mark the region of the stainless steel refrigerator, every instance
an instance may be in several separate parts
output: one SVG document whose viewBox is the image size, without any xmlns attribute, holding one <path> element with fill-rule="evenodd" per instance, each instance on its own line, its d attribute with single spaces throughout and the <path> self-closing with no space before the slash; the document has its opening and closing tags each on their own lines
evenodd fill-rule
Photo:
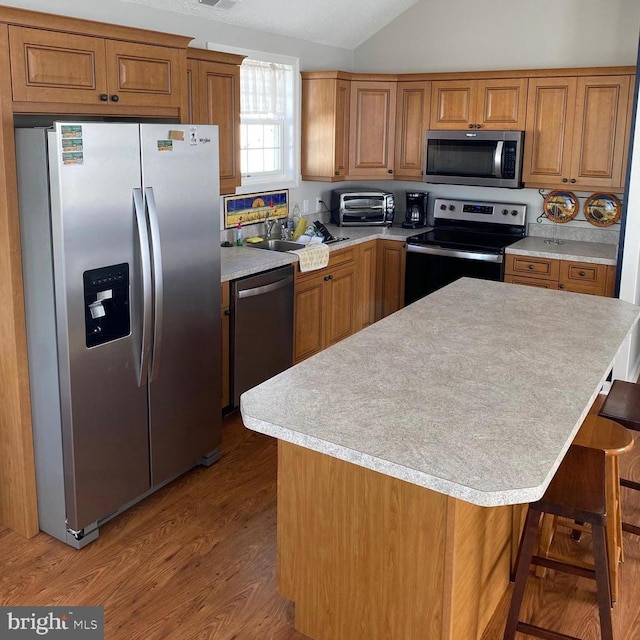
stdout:
<svg viewBox="0 0 640 640">
<path fill-rule="evenodd" d="M 40 529 L 78 549 L 97 537 L 100 524 L 197 464 L 210 464 L 217 459 L 220 439 L 220 251 L 218 135 L 216 126 L 93 122 L 56 122 L 51 129 L 15 129 L 29 367 Z"/>
</svg>

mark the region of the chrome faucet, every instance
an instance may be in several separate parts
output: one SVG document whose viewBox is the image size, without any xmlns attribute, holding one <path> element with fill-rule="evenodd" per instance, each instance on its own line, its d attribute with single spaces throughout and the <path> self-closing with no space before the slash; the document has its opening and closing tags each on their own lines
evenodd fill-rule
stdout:
<svg viewBox="0 0 640 640">
<path fill-rule="evenodd" d="M 270 220 L 270 215 L 271 213 L 269 209 L 266 213 L 264 221 L 266 237 L 265 239 L 269 239 L 272 235 L 273 229 L 276 224 L 277 220 Z"/>
</svg>

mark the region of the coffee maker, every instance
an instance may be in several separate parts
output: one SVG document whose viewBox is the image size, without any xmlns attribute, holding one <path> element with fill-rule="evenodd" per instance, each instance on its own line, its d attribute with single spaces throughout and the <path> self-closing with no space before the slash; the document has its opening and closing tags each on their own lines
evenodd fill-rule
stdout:
<svg viewBox="0 0 640 640">
<path fill-rule="evenodd" d="M 403 228 L 414 229 L 423 227 L 427 225 L 427 210 L 428 192 L 420 192 L 408 191 L 406 194 L 406 204 L 405 219 L 402 225 Z"/>
</svg>

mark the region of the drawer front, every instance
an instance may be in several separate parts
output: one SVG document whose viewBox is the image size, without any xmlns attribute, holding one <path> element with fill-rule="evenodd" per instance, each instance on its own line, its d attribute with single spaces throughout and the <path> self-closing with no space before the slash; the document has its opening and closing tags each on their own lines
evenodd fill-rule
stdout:
<svg viewBox="0 0 640 640">
<path fill-rule="evenodd" d="M 529 278 L 521 276 L 505 275 L 504 282 L 519 284 L 541 288 L 558 290 L 558 282 L 553 280 L 548 280 L 533 278 Z"/>
<path fill-rule="evenodd" d="M 518 275 L 524 277 L 531 277 L 541 279 L 548 279 L 557 281 L 559 276 L 559 261 L 551 258 L 524 256 L 508 254 L 506 257 L 505 273 L 511 275 Z"/>
<path fill-rule="evenodd" d="M 296 281 L 301 280 L 310 279 L 325 272 L 327 273 L 335 268 L 349 265 L 355 263 L 356 259 L 356 251 L 357 247 L 353 246 L 342 249 L 331 251 L 329 258 L 328 266 L 321 270 L 317 270 L 308 272 L 301 272 L 297 262 L 295 271 L 296 275 Z"/>
<path fill-rule="evenodd" d="M 606 283 L 607 269 L 606 265 L 565 261 L 562 261 L 560 271 L 559 283 L 561 289 L 576 292 L 591 293 L 599 295 L 604 295 Z"/>
</svg>

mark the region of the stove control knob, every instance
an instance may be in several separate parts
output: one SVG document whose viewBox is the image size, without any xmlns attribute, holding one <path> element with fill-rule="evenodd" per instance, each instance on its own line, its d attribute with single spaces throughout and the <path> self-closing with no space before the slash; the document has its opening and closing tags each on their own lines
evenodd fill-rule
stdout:
<svg viewBox="0 0 640 640">
<path fill-rule="evenodd" d="M 453 205 L 449 205 L 449 209 L 450 211 L 454 211 L 455 210 L 455 206 Z"/>
<path fill-rule="evenodd" d="M 508 216 L 508 211 L 507 209 L 503 209 L 502 212 L 502 214 L 506 216 L 507 214 Z"/>
<path fill-rule="evenodd" d="M 441 204 L 440 207 L 440 209 L 444 211 L 445 209 L 446 211 L 447 207 L 445 204 Z"/>
<path fill-rule="evenodd" d="M 516 216 L 518 215 L 518 211 L 514 209 L 514 210 L 511 211 L 511 215 L 515 217 Z"/>
</svg>

